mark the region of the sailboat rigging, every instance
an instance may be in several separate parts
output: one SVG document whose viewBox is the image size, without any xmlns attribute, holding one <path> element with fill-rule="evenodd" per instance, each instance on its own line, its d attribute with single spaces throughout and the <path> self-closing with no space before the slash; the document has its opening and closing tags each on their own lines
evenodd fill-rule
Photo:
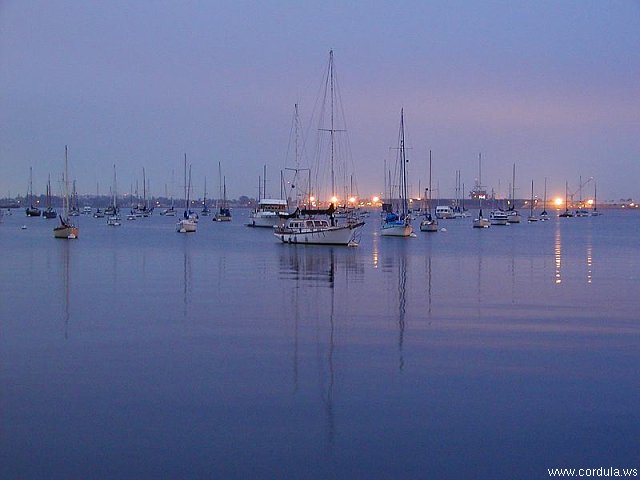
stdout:
<svg viewBox="0 0 640 480">
<path fill-rule="evenodd" d="M 341 216 L 339 220 L 336 213 L 340 205 L 336 185 L 336 170 L 342 166 L 344 174 L 346 159 L 342 158 L 340 163 L 337 158 L 336 138 L 338 133 L 346 133 L 346 128 L 337 128 L 336 112 L 343 112 L 342 108 L 338 108 L 338 94 L 332 49 L 329 53 L 329 63 L 326 75 L 323 80 L 323 99 L 319 112 L 318 145 L 316 150 L 318 154 L 315 167 L 318 177 L 323 168 L 328 167 L 329 173 L 330 196 L 328 208 L 312 208 L 321 203 L 322 194 L 319 190 L 315 192 L 315 196 L 309 193 L 309 204 L 298 208 L 291 214 L 282 217 L 284 223 L 275 228 L 274 235 L 283 243 L 302 244 L 357 245 L 359 230 L 365 223 L 358 218 L 351 215 Z M 322 147 L 323 134 L 329 133 L 329 148 L 327 153 Z M 316 189 L 326 185 L 318 181 Z M 328 159 L 324 156 L 328 153 Z M 326 122 L 330 123 L 327 128 Z"/>
</svg>

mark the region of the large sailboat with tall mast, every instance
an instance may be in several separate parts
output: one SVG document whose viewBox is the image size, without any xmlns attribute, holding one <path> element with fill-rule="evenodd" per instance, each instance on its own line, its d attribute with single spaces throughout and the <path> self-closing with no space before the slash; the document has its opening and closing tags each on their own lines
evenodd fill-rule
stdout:
<svg viewBox="0 0 640 480">
<path fill-rule="evenodd" d="M 365 224 L 359 218 L 349 215 L 339 219 L 336 215 L 338 200 L 338 193 L 336 187 L 336 169 L 342 166 L 346 172 L 346 159 L 342 158 L 342 165 L 339 165 L 336 156 L 336 137 L 338 133 L 346 132 L 346 125 L 339 126 L 335 123 L 341 118 L 344 124 L 343 108 L 338 108 L 338 94 L 332 49 L 329 53 L 329 62 L 321 93 L 323 97 L 318 115 L 318 142 L 316 164 L 315 168 L 319 171 L 328 167 L 331 189 L 328 207 L 320 208 L 322 196 L 320 190 L 308 196 L 309 204 L 297 208 L 295 212 L 282 219 L 284 223 L 275 228 L 274 234 L 282 243 L 297 244 L 358 245 L 359 230 Z M 328 146 L 321 141 L 328 136 L 330 141 Z M 327 187 L 318 183 L 315 188 Z M 342 117 L 336 118 L 340 113 Z"/>
<path fill-rule="evenodd" d="M 70 208 L 68 170 L 68 148 L 65 144 L 65 160 L 64 167 L 63 188 L 64 192 L 63 201 L 63 213 L 59 216 L 61 224 L 53 229 L 54 237 L 62 239 L 77 239 L 79 235 L 79 227 L 70 220 L 69 212 Z"/>
</svg>

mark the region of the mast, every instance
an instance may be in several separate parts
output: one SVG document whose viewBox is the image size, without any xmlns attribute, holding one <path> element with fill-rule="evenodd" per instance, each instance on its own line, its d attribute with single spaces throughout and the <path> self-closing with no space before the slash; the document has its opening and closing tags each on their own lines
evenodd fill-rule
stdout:
<svg viewBox="0 0 640 480">
<path fill-rule="evenodd" d="M 186 212 L 185 213 L 185 219 L 187 215 L 188 216 L 188 202 L 187 181 L 187 157 L 185 152 L 184 157 L 184 179 L 185 183 L 184 188 L 185 208 Z"/>
<path fill-rule="evenodd" d="M 547 214 L 546 210 L 547 186 L 547 177 L 545 177 L 544 180 L 544 190 L 543 209 L 543 214 Z"/>
<path fill-rule="evenodd" d="M 219 183 L 219 202 L 222 197 L 222 181 L 221 166 L 221 162 L 219 161 Z"/>
<path fill-rule="evenodd" d="M 530 210 L 530 217 L 533 217 L 533 211 L 534 193 L 534 183 L 532 179 L 531 186 L 531 191 Z"/>
<path fill-rule="evenodd" d="M 401 180 L 402 202 L 402 214 L 403 212 L 405 223 L 407 220 L 407 193 L 406 164 L 405 143 L 404 126 L 403 107 L 401 110 L 400 145 L 400 160 L 402 164 L 400 173 L 401 175 L 400 182 Z"/>
<path fill-rule="evenodd" d="M 68 147 L 69 146 L 65 145 L 65 157 L 64 180 L 64 188 L 63 209 L 64 219 L 65 223 L 68 219 L 69 213 L 69 207 L 68 176 Z"/>
<path fill-rule="evenodd" d="M 513 164 L 512 183 L 512 192 L 511 197 L 512 205 L 510 206 L 510 210 L 513 210 L 515 207 L 515 163 Z"/>
<path fill-rule="evenodd" d="M 429 215 L 431 215 L 431 209 L 432 187 L 432 152 L 430 148 L 429 153 L 429 186 L 428 203 Z"/>
<path fill-rule="evenodd" d="M 335 182 L 334 159 L 334 89 L 333 66 L 333 51 L 330 49 L 329 71 L 330 77 L 330 87 L 331 93 L 330 97 L 331 101 L 331 131 L 330 135 L 331 139 L 331 185 L 332 199 L 335 195 Z"/>
<path fill-rule="evenodd" d="M 113 201 L 114 214 L 118 212 L 116 210 L 117 208 L 117 203 L 116 199 L 117 195 L 117 187 L 116 170 L 116 166 L 114 163 L 113 168 L 114 173 L 113 180 L 113 197 L 112 201 Z"/>
<path fill-rule="evenodd" d="M 147 206 L 146 187 L 146 180 L 145 169 L 143 166 L 143 208 L 146 212 Z M 186 153 L 185 156 L 186 158 Z"/>
</svg>

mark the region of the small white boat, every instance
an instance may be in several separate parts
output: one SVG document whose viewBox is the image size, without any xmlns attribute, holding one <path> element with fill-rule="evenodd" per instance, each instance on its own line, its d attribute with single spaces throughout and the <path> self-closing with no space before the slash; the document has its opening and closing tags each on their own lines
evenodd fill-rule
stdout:
<svg viewBox="0 0 640 480">
<path fill-rule="evenodd" d="M 452 207 L 448 206 L 438 205 L 435 210 L 435 215 L 437 219 L 451 219 L 455 217 L 455 213 Z"/>
<path fill-rule="evenodd" d="M 287 214 L 287 201 L 283 199 L 277 199 L 265 198 L 260 200 L 259 200 L 257 208 L 250 214 L 248 226 L 253 227 L 273 228 L 280 223 L 280 214 Z"/>
<path fill-rule="evenodd" d="M 494 210 L 490 212 L 490 216 L 489 220 L 491 225 L 500 226 L 508 225 L 509 221 L 509 217 L 505 211 L 498 209 L 499 210 Z"/>
</svg>

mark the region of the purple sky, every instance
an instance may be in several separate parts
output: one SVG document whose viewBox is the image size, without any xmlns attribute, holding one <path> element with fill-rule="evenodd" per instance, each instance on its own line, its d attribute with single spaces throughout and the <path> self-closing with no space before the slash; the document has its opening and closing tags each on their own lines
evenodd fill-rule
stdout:
<svg viewBox="0 0 640 480">
<path fill-rule="evenodd" d="M 219 160 L 222 164 L 229 197 L 257 196 L 258 179 L 266 163 L 269 172 L 268 194 L 279 195 L 279 170 L 291 164 L 287 151 L 294 103 L 299 102 L 303 123 L 309 120 L 328 59 L 328 51 L 333 48 L 360 195 L 370 195 L 383 191 L 383 161 L 393 159 L 388 149 L 396 144 L 400 108 L 404 106 L 408 137 L 410 182 L 415 195 L 428 181 L 428 150 L 433 150 L 433 174 L 443 196 L 453 196 L 457 168 L 468 190 L 477 175 L 477 153 L 483 154 L 483 183 L 505 194 L 516 162 L 518 196 L 527 197 L 533 178 L 541 195 L 544 177 L 549 177 L 549 196 L 564 193 L 565 179 L 575 191 L 579 177 L 597 179 L 599 201 L 640 196 L 640 3 L 636 1 L 446 1 L 364 2 L 128 1 L 1 0 L 0 5 L 0 196 L 26 193 L 30 165 L 34 168 L 34 191 L 44 191 L 47 174 L 58 179 L 63 166 L 64 145 L 69 144 L 71 172 L 81 193 L 108 192 L 114 162 L 117 166 L 120 192 L 127 192 L 145 167 L 153 194 L 163 194 L 175 171 L 175 193 L 182 182 L 182 161 L 185 151 L 193 167 L 195 195 L 201 196 L 206 174 L 210 198 L 217 193 Z M 308 147 L 316 135 L 306 123 Z M 584 193 L 592 193 L 593 182 Z"/>
</svg>

